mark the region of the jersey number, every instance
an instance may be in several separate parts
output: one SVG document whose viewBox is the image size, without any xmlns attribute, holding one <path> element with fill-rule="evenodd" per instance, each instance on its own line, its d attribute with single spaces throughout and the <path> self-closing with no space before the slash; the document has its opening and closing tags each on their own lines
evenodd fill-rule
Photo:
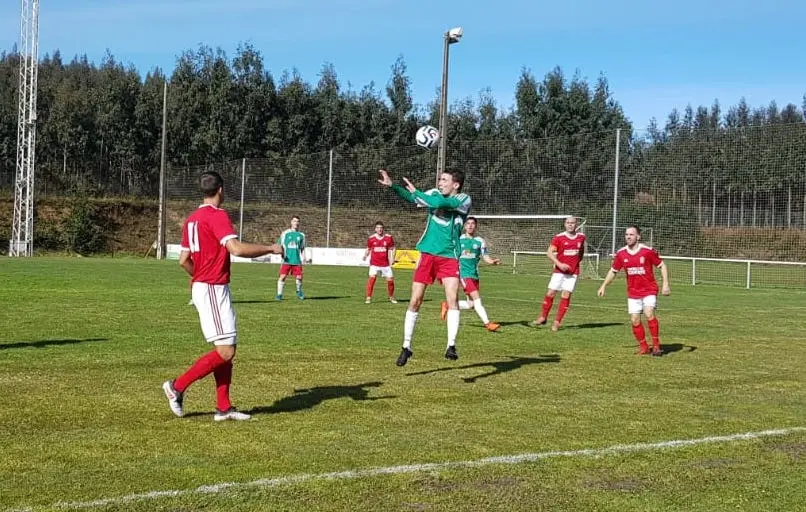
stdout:
<svg viewBox="0 0 806 512">
<path fill-rule="evenodd" d="M 189 222 L 187 227 L 188 231 L 189 247 L 191 253 L 196 253 L 200 251 L 199 243 L 198 230 L 198 222 Z"/>
</svg>

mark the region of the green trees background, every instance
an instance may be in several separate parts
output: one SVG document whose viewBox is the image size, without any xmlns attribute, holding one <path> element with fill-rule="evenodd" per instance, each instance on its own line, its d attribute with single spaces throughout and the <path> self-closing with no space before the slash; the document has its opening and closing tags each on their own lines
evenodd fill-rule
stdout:
<svg viewBox="0 0 806 512">
<path fill-rule="evenodd" d="M 37 184 L 39 193 L 78 195 L 125 195 L 157 197 L 163 83 L 170 80 L 167 159 L 172 167 L 215 164 L 242 158 L 278 159 L 332 150 L 352 154 L 341 157 L 357 168 L 367 161 L 367 172 L 375 172 L 372 150 L 411 147 L 415 128 L 425 122 L 436 124 L 437 102 L 415 106 L 403 58 L 392 64 L 386 84 L 369 83 L 358 90 L 343 87 L 333 64 L 324 63 L 315 83 L 308 83 L 294 69 L 276 76 L 266 69 L 259 51 L 243 43 L 232 59 L 220 50 L 204 46 L 182 53 L 169 75 L 157 68 L 144 75 L 107 54 L 98 65 L 78 56 L 66 63 L 58 51 L 42 58 L 39 70 Z M 646 192 L 653 202 L 661 201 L 708 202 L 732 205 L 734 201 L 767 205 L 776 191 L 802 200 L 806 195 L 806 95 L 801 106 L 792 104 L 752 109 L 744 102 L 725 108 L 718 103 L 672 111 L 665 121 L 652 121 L 645 131 L 632 126 L 602 75 L 591 84 L 578 74 L 568 76 L 557 67 L 540 78 L 524 69 L 515 85 L 515 105 L 498 106 L 489 91 L 452 103 L 449 121 L 451 160 L 474 165 L 474 193 L 481 198 L 507 197 L 516 205 L 536 195 L 571 195 L 595 205 L 611 201 L 615 130 L 621 128 L 622 195 L 631 198 Z M 0 187 L 7 190 L 14 181 L 18 55 L 13 51 L 0 54 Z M 408 160 L 426 164 L 433 157 L 413 154 Z"/>
</svg>

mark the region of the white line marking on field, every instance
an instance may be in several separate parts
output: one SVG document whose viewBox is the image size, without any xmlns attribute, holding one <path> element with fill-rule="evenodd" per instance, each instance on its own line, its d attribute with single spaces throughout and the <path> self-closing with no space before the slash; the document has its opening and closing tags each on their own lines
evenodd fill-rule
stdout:
<svg viewBox="0 0 806 512">
<path fill-rule="evenodd" d="M 806 432 L 806 427 L 787 428 L 690 439 L 662 441 L 658 442 L 613 445 L 609 447 L 561 451 L 553 451 L 483 458 L 475 460 L 405 465 L 341 471 L 328 473 L 291 475 L 283 477 L 261 479 L 244 483 L 230 482 L 200 486 L 192 489 L 155 491 L 81 502 L 58 502 L 46 508 L 79 509 L 88 509 L 135 502 L 200 494 L 216 494 L 235 489 L 260 488 L 267 488 L 320 480 L 357 479 L 392 474 L 404 474 L 460 468 L 478 467 L 496 464 L 516 464 L 560 457 L 589 457 L 593 458 L 610 455 L 683 447 L 704 444 L 724 443 L 776 436 L 782 436 L 798 432 Z M 22 507 L 8 512 L 33 512 L 44 507 Z"/>
</svg>

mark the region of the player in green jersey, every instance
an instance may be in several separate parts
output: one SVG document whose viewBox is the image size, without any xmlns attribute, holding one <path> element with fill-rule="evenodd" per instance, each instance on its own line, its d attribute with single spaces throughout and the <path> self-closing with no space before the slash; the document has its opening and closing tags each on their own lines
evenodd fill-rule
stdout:
<svg viewBox="0 0 806 512">
<path fill-rule="evenodd" d="M 455 345 L 459 327 L 460 313 L 458 305 L 459 277 L 459 257 L 460 253 L 459 240 L 464 222 L 471 208 L 471 200 L 469 196 L 461 192 L 464 181 L 464 173 L 460 171 L 446 171 L 441 174 L 436 188 L 424 192 L 416 188 L 408 179 L 404 178 L 405 187 L 393 182 L 387 171 L 381 169 L 379 183 L 384 186 L 389 187 L 398 195 L 407 201 L 428 209 L 428 217 L 425 230 L 416 246 L 420 254 L 414 273 L 410 299 L 405 317 L 403 347 L 396 363 L 399 367 L 405 365 L 412 354 L 411 343 L 419 312 L 427 286 L 437 280 L 443 285 L 448 309 L 446 313 L 447 325 L 447 348 L 445 354 L 446 359 L 454 360 L 458 359 Z"/>
<path fill-rule="evenodd" d="M 468 300 L 459 301 L 459 309 L 474 309 L 488 331 L 495 332 L 500 328 L 500 324 L 490 321 L 481 300 L 478 268 L 480 260 L 492 265 L 497 265 L 501 263 L 500 259 L 489 257 L 488 248 L 485 240 L 481 237 L 476 235 L 477 221 L 475 217 L 469 216 L 465 223 L 465 232 L 460 238 L 460 246 L 461 252 L 459 260 L 460 266 L 460 282 Z M 448 302 L 443 302 L 441 308 L 441 316 L 444 321 L 449 310 Z"/>
<path fill-rule="evenodd" d="M 305 234 L 299 231 L 300 219 L 298 216 L 293 216 L 290 223 L 290 229 L 283 231 L 277 240 L 277 244 L 281 246 L 283 250 L 283 260 L 280 269 L 279 278 L 277 284 L 277 291 L 276 300 L 282 300 L 285 281 L 289 274 L 294 275 L 296 282 L 296 295 L 301 301 L 305 298 L 302 290 L 303 272 L 302 266 L 305 260 Z"/>
</svg>

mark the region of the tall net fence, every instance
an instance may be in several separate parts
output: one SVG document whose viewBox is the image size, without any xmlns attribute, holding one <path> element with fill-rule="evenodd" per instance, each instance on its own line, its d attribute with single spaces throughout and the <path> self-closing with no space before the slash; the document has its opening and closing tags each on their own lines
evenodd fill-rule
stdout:
<svg viewBox="0 0 806 512">
<path fill-rule="evenodd" d="M 466 171 L 465 191 L 472 196 L 474 215 L 575 215 L 585 218 L 590 254 L 598 254 L 604 262 L 623 242 L 623 229 L 633 223 L 645 228 L 644 242 L 651 243 L 666 257 L 806 262 L 806 124 L 793 124 L 737 129 L 706 134 L 687 132 L 672 137 L 651 139 L 650 135 L 608 132 L 592 133 L 525 141 L 450 141 L 446 166 Z M 292 215 L 299 215 L 310 246 L 362 247 L 376 220 L 382 220 L 402 248 L 413 248 L 425 223 L 425 212 L 401 200 L 377 183 L 378 170 L 385 167 L 397 181 L 406 177 L 424 190 L 436 184 L 436 152 L 414 146 L 383 149 L 342 149 L 321 153 L 262 159 L 244 159 L 210 166 L 169 169 L 167 198 L 167 242 L 179 242 L 181 220 L 198 203 L 197 178 L 204 169 L 221 171 L 226 183 L 227 207 L 244 240 L 271 241 L 286 227 Z M 497 220 L 480 224 L 480 233 L 495 243 L 491 250 L 508 256 L 529 237 L 532 250 L 545 250 L 551 235 L 562 230 L 562 220 L 524 226 L 515 221 Z M 782 266 L 770 283 L 806 284 L 801 267 Z M 731 264 L 723 281 L 744 285 L 748 271 L 733 277 L 735 264 Z M 758 262 L 760 286 L 773 264 Z M 709 274 L 718 276 L 701 282 L 721 282 L 717 269 Z M 690 280 L 685 265 L 679 279 Z"/>
</svg>

